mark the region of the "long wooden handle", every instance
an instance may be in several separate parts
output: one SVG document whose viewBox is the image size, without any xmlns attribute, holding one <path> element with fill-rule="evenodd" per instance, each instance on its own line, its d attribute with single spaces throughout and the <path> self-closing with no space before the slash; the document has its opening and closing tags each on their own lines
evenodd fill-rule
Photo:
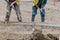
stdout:
<svg viewBox="0 0 60 40">
<path fill-rule="evenodd" d="M 33 1 L 34 5 L 36 5 L 37 8 L 38 6 L 39 11 L 41 11 L 38 5 Z"/>
</svg>

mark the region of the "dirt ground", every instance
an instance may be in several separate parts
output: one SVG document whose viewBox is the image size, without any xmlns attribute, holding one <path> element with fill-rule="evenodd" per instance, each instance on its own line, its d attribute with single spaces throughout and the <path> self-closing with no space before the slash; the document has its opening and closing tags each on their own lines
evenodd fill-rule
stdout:
<svg viewBox="0 0 60 40">
<path fill-rule="evenodd" d="M 13 23 L 13 25 L 11 24 L 12 25 L 8 24 L 4 24 L 0 22 L 0 40 L 5 40 L 10 39 L 19 40 L 24 37 L 28 37 L 33 31 L 35 29 L 41 29 L 43 34 L 45 34 L 45 35 L 49 33 L 50 33 L 59 38 L 60 32 L 60 24 L 59 26 L 60 22 L 60 7 L 59 9 L 60 5 L 59 3 L 60 3 L 59 1 L 58 3 L 57 1 L 57 6 L 55 6 L 48 1 L 48 2 L 45 8 L 46 10 L 46 14 L 45 21 L 44 25 L 43 23 L 41 23 L 39 10 L 38 13 L 36 16 L 35 21 L 36 25 L 32 25 L 31 19 L 32 11 L 32 4 L 29 0 L 29 2 L 24 1 L 26 2 L 21 2 L 20 8 L 22 15 L 23 22 L 21 23 Z M 6 7 L 6 2 L 4 0 L 0 0 L 0 21 L 4 21 L 7 10 Z M 14 10 L 12 8 L 11 16 L 10 17 L 10 21 L 14 21 L 17 22 L 17 18 Z M 53 26 L 55 25 L 58 24 L 57 26 Z M 39 24 L 39 25 L 38 26 L 38 24 Z M 52 24 L 52 25 L 51 26 L 51 24 Z M 47 26 L 46 27 L 46 25 L 47 25 Z M 53 25 L 53 24 L 54 24 L 54 25 Z"/>
</svg>

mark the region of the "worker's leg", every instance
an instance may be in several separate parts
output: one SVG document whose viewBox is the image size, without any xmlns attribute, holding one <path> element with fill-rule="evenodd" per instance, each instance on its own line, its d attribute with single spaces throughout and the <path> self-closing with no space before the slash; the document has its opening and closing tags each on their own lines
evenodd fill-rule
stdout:
<svg viewBox="0 0 60 40">
<path fill-rule="evenodd" d="M 37 13 L 37 8 L 38 7 L 34 6 L 32 8 L 32 22 L 34 22 L 35 17 Z"/>
<path fill-rule="evenodd" d="M 44 0 L 43 4 L 46 5 L 47 1 L 48 0 Z"/>
<path fill-rule="evenodd" d="M 5 21 L 9 22 L 9 20 L 11 12 L 12 7 L 8 4 L 7 7 L 7 11 Z"/>
<path fill-rule="evenodd" d="M 45 20 L 45 10 L 43 8 L 40 14 L 41 16 L 41 22 L 44 22 Z"/>
<path fill-rule="evenodd" d="M 17 18 L 19 22 L 22 22 L 22 19 L 20 9 L 18 5 L 14 5 L 14 8 L 16 12 Z"/>
<path fill-rule="evenodd" d="M 42 13 L 40 13 L 41 17 L 41 22 L 44 22 L 45 20 L 45 9 L 44 8 L 47 2 L 47 0 L 44 0 L 43 4 L 41 4 L 41 9 L 43 10 L 39 11 Z"/>
</svg>

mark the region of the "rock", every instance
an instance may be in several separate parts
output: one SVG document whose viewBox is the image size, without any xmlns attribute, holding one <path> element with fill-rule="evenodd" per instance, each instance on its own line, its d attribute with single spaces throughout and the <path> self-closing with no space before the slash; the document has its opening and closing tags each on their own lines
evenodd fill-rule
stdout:
<svg viewBox="0 0 60 40">
<path fill-rule="evenodd" d="M 42 30 L 35 29 L 32 34 L 33 34 L 33 40 L 51 40 L 46 38 L 45 37 L 43 33 L 42 35 Z"/>
<path fill-rule="evenodd" d="M 50 34 L 47 34 L 48 37 L 54 40 L 60 40 L 58 38 L 49 33 Z"/>
</svg>

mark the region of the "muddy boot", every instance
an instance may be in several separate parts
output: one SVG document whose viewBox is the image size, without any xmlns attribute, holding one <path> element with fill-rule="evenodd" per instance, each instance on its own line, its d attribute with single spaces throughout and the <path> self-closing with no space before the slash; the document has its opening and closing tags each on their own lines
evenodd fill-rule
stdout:
<svg viewBox="0 0 60 40">
<path fill-rule="evenodd" d="M 5 22 L 3 23 L 8 23 L 9 22 L 9 18 L 10 14 L 9 16 L 8 11 L 6 15 Z"/>
<path fill-rule="evenodd" d="M 4 23 L 8 23 L 10 21 L 6 20 L 5 19 Z"/>
<path fill-rule="evenodd" d="M 17 17 L 18 21 L 18 22 L 22 22 L 22 17 L 18 18 L 20 17 Z"/>
<path fill-rule="evenodd" d="M 34 22 L 35 18 L 35 16 L 32 16 L 32 20 L 30 21 Z"/>
<path fill-rule="evenodd" d="M 44 22 L 45 20 L 45 18 L 43 17 L 41 17 L 41 22 Z"/>
</svg>

